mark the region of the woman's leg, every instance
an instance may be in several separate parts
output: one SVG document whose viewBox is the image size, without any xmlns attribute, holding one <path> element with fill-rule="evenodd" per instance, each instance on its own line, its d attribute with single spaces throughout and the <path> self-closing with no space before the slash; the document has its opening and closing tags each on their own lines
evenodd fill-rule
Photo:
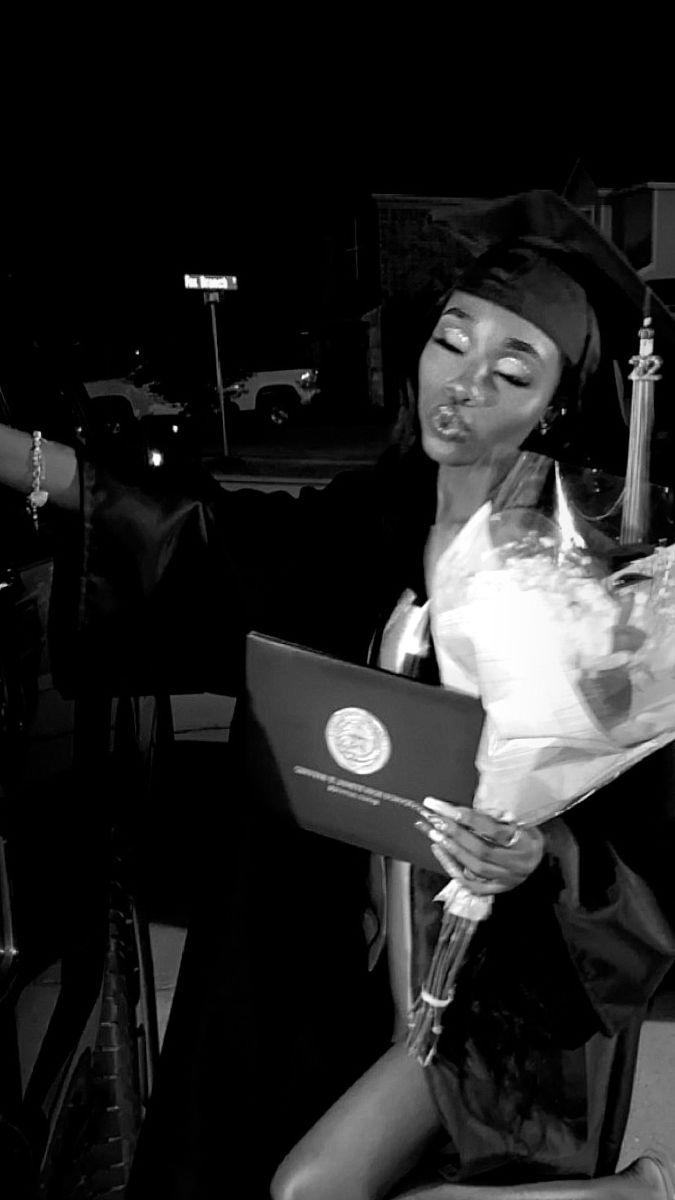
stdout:
<svg viewBox="0 0 675 1200">
<path fill-rule="evenodd" d="M 672 1188 L 663 1171 L 648 1157 L 641 1158 L 620 1174 L 592 1180 L 551 1182 L 498 1187 L 447 1183 L 398 1192 L 397 1187 L 428 1152 L 443 1130 L 421 1067 L 400 1043 L 392 1047 L 320 1120 L 291 1151 L 278 1168 L 270 1189 L 273 1200 L 480 1200 L 673 1200 Z"/>
<path fill-rule="evenodd" d="M 562 1181 L 498 1187 L 449 1184 L 442 1184 L 400 1193 L 393 1192 L 391 1200 L 673 1200 L 675 1192 L 666 1174 L 652 1159 L 647 1156 L 639 1159 L 619 1174 L 591 1180 L 577 1181 Z"/>
<path fill-rule="evenodd" d="M 344 1094 L 292 1150 L 277 1170 L 271 1188 L 273 1200 L 378 1200 L 388 1195 L 419 1161 L 443 1130 L 421 1067 L 408 1053 L 404 1045 L 396 1044 Z"/>
</svg>

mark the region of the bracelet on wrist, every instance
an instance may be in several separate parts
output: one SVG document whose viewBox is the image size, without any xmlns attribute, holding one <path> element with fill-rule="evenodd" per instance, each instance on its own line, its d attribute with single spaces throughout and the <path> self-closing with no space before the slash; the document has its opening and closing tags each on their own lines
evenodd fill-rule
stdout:
<svg viewBox="0 0 675 1200">
<path fill-rule="evenodd" d="M 27 498 L 26 504 L 28 510 L 32 517 L 36 531 L 39 525 L 38 510 L 45 505 L 49 497 L 49 492 L 42 487 L 45 474 L 44 468 L 43 439 L 40 431 L 33 431 L 32 436 L 30 456 L 31 464 L 31 483 L 32 489 Z"/>
</svg>

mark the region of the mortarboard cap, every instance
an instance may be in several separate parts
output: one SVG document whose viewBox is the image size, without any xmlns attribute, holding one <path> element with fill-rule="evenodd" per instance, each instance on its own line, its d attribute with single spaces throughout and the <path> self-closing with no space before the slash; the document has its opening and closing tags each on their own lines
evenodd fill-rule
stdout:
<svg viewBox="0 0 675 1200">
<path fill-rule="evenodd" d="M 651 316 L 655 335 L 655 351 L 663 360 L 662 380 L 656 385 L 656 433 L 668 442 L 668 455 L 661 458 L 675 458 L 675 414 L 670 412 L 668 379 L 675 378 L 675 319 L 611 241 L 559 195 L 551 191 L 540 190 L 495 200 L 459 201 L 443 210 L 451 242 L 456 243 L 451 257 L 456 265 L 458 245 L 464 267 L 447 272 L 444 291 L 460 287 L 502 304 L 537 324 L 557 342 L 568 362 L 579 370 L 580 404 L 576 449 L 597 465 L 622 473 L 625 463 L 628 433 L 627 420 L 630 392 L 630 358 L 637 352 L 639 330 L 646 312 Z M 663 482 L 671 482 L 674 470 L 668 461 L 658 463 L 658 454 L 654 461 Z M 438 264 L 436 286 L 440 281 L 444 265 Z"/>
</svg>

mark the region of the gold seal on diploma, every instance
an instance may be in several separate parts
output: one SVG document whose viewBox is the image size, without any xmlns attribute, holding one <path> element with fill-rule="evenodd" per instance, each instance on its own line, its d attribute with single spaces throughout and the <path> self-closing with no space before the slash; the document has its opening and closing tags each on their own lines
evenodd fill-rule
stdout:
<svg viewBox="0 0 675 1200">
<path fill-rule="evenodd" d="M 336 710 L 328 720 L 325 729 L 325 737 L 328 748 L 335 761 L 344 769 L 359 775 L 371 774 L 381 769 L 387 762 L 391 754 L 391 741 L 386 728 L 380 720 L 367 710 L 355 706 Z"/>
</svg>

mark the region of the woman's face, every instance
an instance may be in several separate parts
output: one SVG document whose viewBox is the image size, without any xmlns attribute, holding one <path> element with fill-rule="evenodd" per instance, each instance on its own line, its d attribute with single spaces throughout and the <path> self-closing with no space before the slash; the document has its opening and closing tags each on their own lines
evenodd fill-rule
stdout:
<svg viewBox="0 0 675 1200">
<path fill-rule="evenodd" d="M 459 291 L 453 292 L 420 358 L 418 408 L 424 452 L 434 461 L 447 466 L 469 465 L 520 446 L 542 416 L 554 394 L 560 377 L 562 361 L 558 347 L 545 333 L 521 317 L 486 300 Z"/>
</svg>

